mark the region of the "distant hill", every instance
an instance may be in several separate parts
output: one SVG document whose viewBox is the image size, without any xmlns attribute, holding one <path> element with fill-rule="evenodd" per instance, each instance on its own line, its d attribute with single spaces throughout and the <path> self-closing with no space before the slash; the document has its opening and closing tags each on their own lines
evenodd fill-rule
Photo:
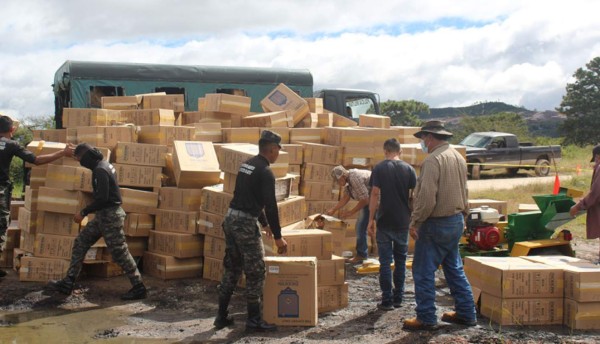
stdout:
<svg viewBox="0 0 600 344">
<path fill-rule="evenodd" d="M 538 136 L 559 137 L 558 129 L 566 117 L 558 112 L 550 110 L 544 111 L 537 111 L 529 110 L 523 107 L 519 107 L 500 102 L 484 102 L 465 107 L 430 108 L 430 114 L 419 114 L 419 118 L 423 120 L 437 119 L 456 124 L 462 116 L 475 116 L 490 115 L 501 112 L 511 112 L 521 114 L 527 121 L 529 130 L 533 135 Z"/>
</svg>

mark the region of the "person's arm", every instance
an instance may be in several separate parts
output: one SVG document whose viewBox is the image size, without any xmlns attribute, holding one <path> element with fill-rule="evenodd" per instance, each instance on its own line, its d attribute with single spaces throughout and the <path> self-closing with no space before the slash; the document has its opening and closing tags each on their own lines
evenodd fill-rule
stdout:
<svg viewBox="0 0 600 344">
<path fill-rule="evenodd" d="M 380 192 L 380 188 L 376 186 L 372 186 L 371 192 L 369 200 L 369 220 L 367 228 L 368 228 L 368 232 L 371 236 L 375 236 L 375 218 L 379 203 Z"/>
<path fill-rule="evenodd" d="M 109 177 L 108 172 L 102 169 L 97 169 L 94 177 L 96 181 L 96 187 L 94 188 L 93 197 L 94 201 L 89 205 L 80 211 L 80 215 L 84 217 L 88 215 L 86 214 L 92 213 L 105 207 L 109 200 Z"/>
<path fill-rule="evenodd" d="M 344 194 L 340 200 L 334 207 L 330 209 L 325 212 L 326 215 L 332 215 L 337 211 L 343 207 L 349 202 L 350 198 L 350 196 L 348 192 L 344 192 Z"/>
<path fill-rule="evenodd" d="M 439 173 L 438 167 L 434 165 L 438 162 L 430 161 L 426 161 L 421 168 L 421 173 L 418 190 L 413 201 L 413 209 L 411 217 L 410 227 L 418 229 L 425 220 L 429 217 L 436 205 L 437 191 L 438 189 Z"/>
<path fill-rule="evenodd" d="M 351 210 L 344 212 L 340 214 L 340 218 L 346 218 L 351 216 L 355 214 L 366 206 L 371 204 L 370 203 L 370 198 L 366 198 L 359 200 L 357 204 Z"/>
<path fill-rule="evenodd" d="M 275 239 L 281 239 L 281 228 L 279 220 L 279 216 L 276 199 L 275 192 L 275 179 L 273 174 L 270 169 L 266 169 L 261 177 L 262 189 L 261 187 L 262 197 L 265 205 L 264 210 L 268 225 Z"/>
<path fill-rule="evenodd" d="M 594 174 L 594 178 L 591 185 L 589 193 L 570 209 L 570 215 L 575 216 L 579 212 L 587 209 L 596 204 L 600 204 L 600 165 L 598 165 Z"/>
</svg>

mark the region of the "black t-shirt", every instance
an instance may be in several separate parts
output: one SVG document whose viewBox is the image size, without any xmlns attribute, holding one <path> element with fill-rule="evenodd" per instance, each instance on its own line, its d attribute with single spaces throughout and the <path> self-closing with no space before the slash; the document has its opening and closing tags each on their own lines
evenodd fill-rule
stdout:
<svg viewBox="0 0 600 344">
<path fill-rule="evenodd" d="M 29 163 L 34 163 L 36 156 L 31 152 L 25 148 L 20 145 L 17 141 L 12 140 L 5 137 L 0 137 L 0 184 L 5 184 L 10 181 L 9 177 L 9 173 L 11 162 L 13 157 L 16 156 Z"/>
<path fill-rule="evenodd" d="M 116 177 L 116 170 L 111 164 L 104 160 L 100 160 L 92 170 L 93 202 L 82 210 L 82 215 L 86 215 L 97 211 L 103 209 L 119 205 L 122 203 L 120 191 Z"/>
<path fill-rule="evenodd" d="M 378 230 L 388 228 L 396 230 L 404 229 L 408 229 L 410 221 L 409 196 L 409 190 L 416 186 L 416 174 L 413 167 L 401 160 L 384 160 L 376 165 L 373 169 L 371 176 L 371 186 L 380 188 L 380 201 L 376 216 Z"/>
<path fill-rule="evenodd" d="M 243 211 L 257 217 L 260 222 L 263 226 L 269 225 L 275 239 L 281 238 L 281 229 L 279 219 L 275 193 L 275 178 L 267 159 L 261 155 L 257 155 L 242 163 L 237 175 L 234 196 L 230 204 L 231 209 Z"/>
</svg>

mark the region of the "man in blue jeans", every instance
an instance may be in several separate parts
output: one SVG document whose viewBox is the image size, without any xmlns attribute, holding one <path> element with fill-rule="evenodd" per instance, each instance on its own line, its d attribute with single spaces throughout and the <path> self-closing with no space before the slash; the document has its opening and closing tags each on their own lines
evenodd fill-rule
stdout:
<svg viewBox="0 0 600 344">
<path fill-rule="evenodd" d="M 388 311 L 401 307 L 404 290 L 405 275 L 408 246 L 408 232 L 410 216 L 410 205 L 411 191 L 416 185 L 416 175 L 413 167 L 400 159 L 400 145 L 396 138 L 385 140 L 384 147 L 385 160 L 375 166 L 371 174 L 371 183 L 372 187 L 369 205 L 369 216 L 368 230 L 371 235 L 375 235 L 378 247 L 380 264 L 379 279 L 382 296 L 382 302 L 376 306 L 381 310 Z M 391 268 L 392 261 L 396 265 L 392 276 Z"/>
<path fill-rule="evenodd" d="M 467 166 L 463 157 L 449 145 L 448 140 L 453 134 L 445 130 L 442 121 L 429 121 L 414 136 L 421 139 L 421 146 L 424 152 L 429 154 L 423 161 L 415 190 L 415 196 L 410 224 L 410 234 L 416 241 L 412 268 L 415 288 L 416 308 L 417 317 L 403 321 L 405 330 L 430 330 L 436 328 L 437 322 L 435 299 L 435 272 L 441 264 L 448 285 L 455 302 L 455 311 L 444 313 L 440 320 L 474 327 L 477 323 L 475 307 L 471 287 L 465 276 L 458 245 L 464 228 L 464 215 L 468 209 L 467 184 Z"/>
<path fill-rule="evenodd" d="M 355 169 L 346 170 L 343 166 L 339 165 L 332 168 L 331 175 L 340 187 L 344 187 L 344 194 L 336 205 L 332 208 L 326 211 L 326 215 L 332 215 L 347 204 L 351 198 L 359 202 L 351 209 L 347 211 L 340 212 L 339 217 L 341 219 L 347 218 L 359 212 L 355 225 L 356 237 L 356 254 L 348 263 L 357 264 L 362 263 L 368 256 L 367 227 L 369 216 L 369 201 L 370 181 L 371 171 L 367 170 Z"/>
</svg>

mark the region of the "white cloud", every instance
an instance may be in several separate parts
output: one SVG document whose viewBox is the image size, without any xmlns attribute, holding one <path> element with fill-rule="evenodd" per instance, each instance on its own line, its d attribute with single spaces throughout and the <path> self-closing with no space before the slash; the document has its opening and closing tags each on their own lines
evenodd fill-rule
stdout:
<svg viewBox="0 0 600 344">
<path fill-rule="evenodd" d="M 417 99 L 435 107 L 470 104 L 480 101 L 499 101 L 539 109 L 552 109 L 559 104 L 566 85 L 575 70 L 600 54 L 600 24 L 596 17 L 600 10 L 600 1 L 586 0 L 565 2 L 531 1 L 494 1 L 466 0 L 449 2 L 441 0 L 411 0 L 370 3 L 358 0 L 342 1 L 186 1 L 125 1 L 107 0 L 102 2 L 43 0 L 21 1 L 3 1 L 3 18 L 0 27 L 0 111 L 18 116 L 54 113 L 53 96 L 50 88 L 55 70 L 67 60 L 306 68 L 312 72 L 316 87 L 368 88 L 379 92 L 382 100 Z"/>
</svg>

